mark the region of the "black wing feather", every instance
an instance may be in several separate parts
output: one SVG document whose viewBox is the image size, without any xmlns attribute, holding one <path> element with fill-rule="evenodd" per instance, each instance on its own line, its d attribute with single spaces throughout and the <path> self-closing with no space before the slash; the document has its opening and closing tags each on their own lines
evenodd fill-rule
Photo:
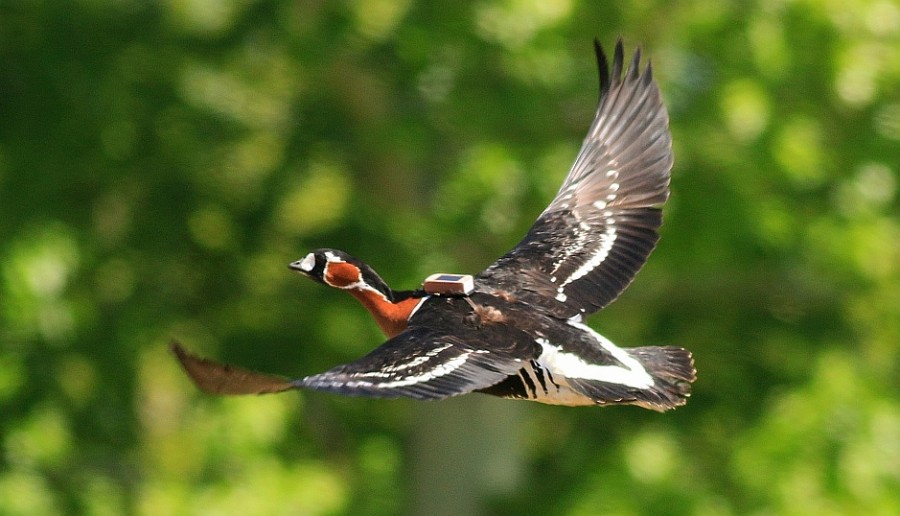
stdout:
<svg viewBox="0 0 900 516">
<path fill-rule="evenodd" d="M 595 312 L 614 300 L 630 283 L 656 245 L 662 218 L 659 207 L 667 200 L 673 160 L 667 114 L 649 64 L 644 72 L 640 71 L 640 49 L 636 51 L 623 75 L 624 51 L 620 40 L 615 48 L 611 75 L 608 61 L 599 44 L 595 42 L 601 90 L 598 109 L 580 152 L 555 198 L 516 247 L 479 275 L 480 286 L 487 289 L 515 291 L 525 301 L 565 317 Z"/>
<path fill-rule="evenodd" d="M 297 382 L 297 386 L 340 394 L 385 398 L 408 397 L 421 400 L 441 399 L 470 392 L 488 387 L 501 381 L 521 367 L 512 358 L 500 356 L 495 352 L 477 348 L 471 343 L 457 336 L 425 327 L 418 327 L 402 333 L 358 360 L 334 368 L 323 373 L 307 377 Z"/>
</svg>

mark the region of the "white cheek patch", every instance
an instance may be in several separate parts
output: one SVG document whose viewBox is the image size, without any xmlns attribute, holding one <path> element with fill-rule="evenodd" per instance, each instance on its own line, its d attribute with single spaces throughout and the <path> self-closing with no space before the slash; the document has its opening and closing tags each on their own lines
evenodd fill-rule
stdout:
<svg viewBox="0 0 900 516">
<path fill-rule="evenodd" d="M 315 256 L 313 253 L 309 253 L 300 261 L 298 265 L 301 270 L 307 272 L 311 272 L 315 266 Z"/>
</svg>

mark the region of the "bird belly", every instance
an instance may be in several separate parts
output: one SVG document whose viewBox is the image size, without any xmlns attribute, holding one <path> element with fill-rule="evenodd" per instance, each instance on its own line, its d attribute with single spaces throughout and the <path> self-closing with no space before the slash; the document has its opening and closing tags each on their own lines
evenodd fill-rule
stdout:
<svg viewBox="0 0 900 516">
<path fill-rule="evenodd" d="M 571 388 L 563 378 L 554 375 L 534 360 L 530 360 L 515 374 L 508 377 L 498 384 L 480 391 L 484 393 L 510 399 L 528 400 L 551 405 L 576 406 L 596 405 L 593 399 Z"/>
</svg>

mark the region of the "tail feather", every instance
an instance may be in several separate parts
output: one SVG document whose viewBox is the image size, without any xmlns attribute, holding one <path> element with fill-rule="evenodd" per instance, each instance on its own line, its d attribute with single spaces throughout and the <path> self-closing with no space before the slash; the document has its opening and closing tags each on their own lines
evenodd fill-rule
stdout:
<svg viewBox="0 0 900 516">
<path fill-rule="evenodd" d="M 567 378 L 570 384 L 599 404 L 629 404 L 661 412 L 669 410 L 685 404 L 691 392 L 691 383 L 697 379 L 692 354 L 683 348 L 675 347 L 649 347 L 625 348 L 629 355 L 639 361 L 655 382 L 652 386 L 645 388 L 630 387 L 622 384 L 577 378 Z"/>
<path fill-rule="evenodd" d="M 696 370 L 691 352 L 683 348 L 670 346 L 662 347 L 648 346 L 628 349 L 628 353 L 640 362 L 654 379 L 655 385 L 651 389 L 644 391 L 644 395 L 633 403 L 654 410 L 663 411 L 685 404 L 691 392 L 691 383 L 696 380 Z"/>
</svg>

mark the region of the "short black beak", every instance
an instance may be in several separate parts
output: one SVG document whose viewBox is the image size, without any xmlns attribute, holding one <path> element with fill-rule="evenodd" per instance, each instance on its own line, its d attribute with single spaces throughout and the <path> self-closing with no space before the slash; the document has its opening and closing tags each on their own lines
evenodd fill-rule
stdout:
<svg viewBox="0 0 900 516">
<path fill-rule="evenodd" d="M 303 260 L 299 260 L 289 264 L 288 267 L 291 270 L 299 273 L 305 277 L 309 278 L 317 282 L 323 283 L 324 282 L 311 271 L 305 270 L 301 264 Z"/>
</svg>

